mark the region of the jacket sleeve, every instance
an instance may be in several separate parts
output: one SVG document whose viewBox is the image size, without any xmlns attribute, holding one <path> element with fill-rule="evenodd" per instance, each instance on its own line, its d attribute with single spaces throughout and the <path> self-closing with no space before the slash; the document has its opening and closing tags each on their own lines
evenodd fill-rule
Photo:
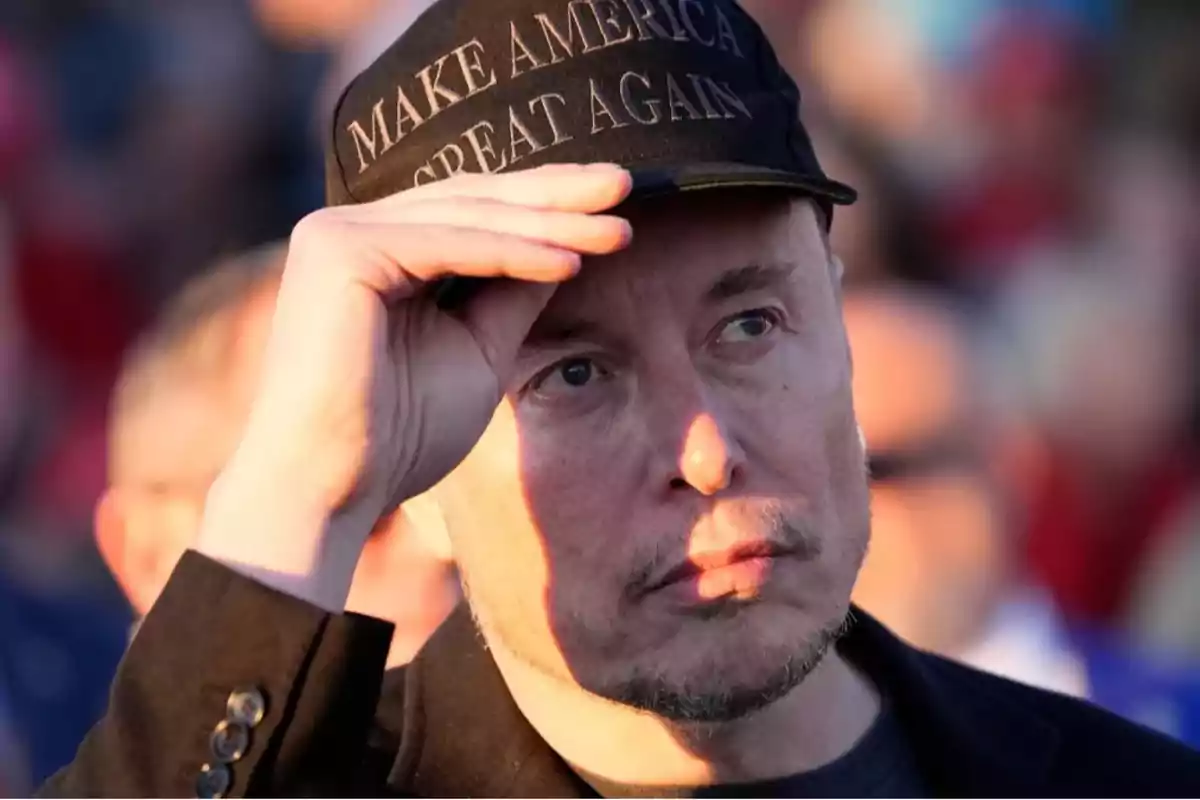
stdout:
<svg viewBox="0 0 1200 800">
<path fill-rule="evenodd" d="M 332 614 L 251 580 L 195 552 L 186 553 L 157 603 L 143 622 L 116 674 L 106 714 L 83 741 L 74 761 L 46 782 L 39 792 L 43 796 L 203 797 L 337 795 L 351 782 L 362 759 L 377 704 L 392 631 L 390 623 L 354 614 Z"/>
</svg>

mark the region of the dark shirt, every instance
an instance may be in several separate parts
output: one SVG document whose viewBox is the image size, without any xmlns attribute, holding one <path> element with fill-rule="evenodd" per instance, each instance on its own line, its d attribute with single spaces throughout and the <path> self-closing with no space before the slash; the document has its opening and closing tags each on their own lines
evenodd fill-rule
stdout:
<svg viewBox="0 0 1200 800">
<path fill-rule="evenodd" d="M 623 786 L 589 775 L 582 776 L 603 797 L 779 798 L 836 797 L 893 797 L 897 798 L 928 797 L 931 793 L 921 775 L 894 711 L 886 702 L 871 729 L 846 754 L 832 762 L 814 770 L 782 778 L 748 783 L 726 784 L 700 788 L 676 788 Z"/>
</svg>

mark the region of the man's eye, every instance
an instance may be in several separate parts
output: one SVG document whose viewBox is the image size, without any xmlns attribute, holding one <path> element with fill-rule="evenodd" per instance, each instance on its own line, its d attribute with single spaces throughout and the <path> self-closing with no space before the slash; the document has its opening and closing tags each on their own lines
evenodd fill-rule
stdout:
<svg viewBox="0 0 1200 800">
<path fill-rule="evenodd" d="M 718 343 L 729 344 L 751 341 L 762 338 L 773 331 L 778 326 L 778 318 L 776 313 L 768 309 L 759 309 L 740 314 L 724 323 L 718 335 Z"/>
<path fill-rule="evenodd" d="M 534 381 L 534 388 L 539 391 L 548 392 L 559 390 L 577 390 L 588 386 L 603 376 L 603 372 L 597 363 L 591 358 L 577 357 L 559 362 L 545 372 Z"/>
<path fill-rule="evenodd" d="M 564 384 L 575 388 L 580 388 L 591 382 L 595 374 L 595 364 L 592 360 L 580 358 L 567 361 L 555 368 Z"/>
</svg>

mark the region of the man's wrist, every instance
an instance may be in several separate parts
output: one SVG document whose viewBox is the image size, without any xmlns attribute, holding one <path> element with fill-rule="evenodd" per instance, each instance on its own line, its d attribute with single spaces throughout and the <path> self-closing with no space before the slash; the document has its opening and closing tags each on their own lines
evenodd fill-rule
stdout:
<svg viewBox="0 0 1200 800">
<path fill-rule="evenodd" d="M 343 611 L 357 562 L 374 520 L 357 520 L 355 516 L 324 507 L 304 490 L 302 481 L 289 481 L 280 471 L 256 468 L 244 463 L 232 463 L 214 483 L 209 492 L 195 550 L 256 581 L 335 613 Z"/>
</svg>

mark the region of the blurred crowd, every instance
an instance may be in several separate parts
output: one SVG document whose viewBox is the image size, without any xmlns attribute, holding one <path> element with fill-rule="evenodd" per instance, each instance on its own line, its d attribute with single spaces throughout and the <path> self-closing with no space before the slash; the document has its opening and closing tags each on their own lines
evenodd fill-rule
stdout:
<svg viewBox="0 0 1200 800">
<path fill-rule="evenodd" d="M 1200 7 L 1188 0 L 746 0 L 804 91 L 804 104 L 826 171 L 860 189 L 860 203 L 838 211 L 832 239 L 846 269 L 846 315 L 856 365 L 855 392 L 873 472 L 874 540 L 855 598 L 909 641 L 982 667 L 1080 696 L 1200 745 L 1200 594 L 1189 589 L 1200 577 L 1200 224 Z M 339 88 L 386 45 L 429 0 L 54 0 L 7 0 L 0 8 L 0 784 L 0 795 L 24 792 L 66 761 L 105 703 L 105 690 L 130 634 L 134 614 L 94 544 L 94 515 L 107 483 L 109 402 L 125 352 L 171 297 L 222 259 L 285 236 L 297 219 L 322 203 L 321 131 Z"/>
</svg>

